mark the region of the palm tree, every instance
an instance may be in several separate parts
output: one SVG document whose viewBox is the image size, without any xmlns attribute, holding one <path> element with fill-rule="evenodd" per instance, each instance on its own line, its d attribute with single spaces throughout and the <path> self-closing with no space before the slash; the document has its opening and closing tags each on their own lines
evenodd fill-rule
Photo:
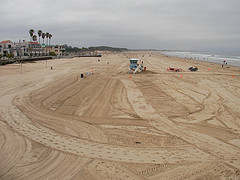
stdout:
<svg viewBox="0 0 240 180">
<path fill-rule="evenodd" d="M 48 44 L 49 33 L 47 32 L 46 32 L 47 44 Z"/>
<path fill-rule="evenodd" d="M 49 34 L 49 44 L 50 46 L 50 41 L 52 37 L 52 34 Z"/>
<path fill-rule="evenodd" d="M 34 30 L 32 29 L 30 29 L 29 32 L 31 38 L 30 41 L 34 39 L 33 38 Z"/>
<path fill-rule="evenodd" d="M 46 35 L 45 33 L 42 33 L 43 44 L 44 44 L 44 40 Z"/>
<path fill-rule="evenodd" d="M 33 35 L 32 38 L 34 42 L 37 41 L 37 36 L 35 35 Z"/>
<path fill-rule="evenodd" d="M 40 45 L 40 38 L 42 34 L 42 30 L 38 30 L 39 42 Z"/>
<path fill-rule="evenodd" d="M 37 41 L 37 35 L 33 35 L 32 38 L 34 42 Z M 35 50 L 35 57 L 36 55 L 36 49 L 35 45 L 33 46 Z"/>
<path fill-rule="evenodd" d="M 40 46 L 39 51 L 39 56 L 40 54 L 41 46 L 40 39 L 41 35 L 42 37 L 42 30 L 38 30 L 39 42 Z"/>
<path fill-rule="evenodd" d="M 44 40 L 46 35 L 45 33 L 42 33 L 42 37 L 44 46 L 45 46 Z M 45 54 L 43 48 L 42 50 L 42 54 Z"/>
</svg>

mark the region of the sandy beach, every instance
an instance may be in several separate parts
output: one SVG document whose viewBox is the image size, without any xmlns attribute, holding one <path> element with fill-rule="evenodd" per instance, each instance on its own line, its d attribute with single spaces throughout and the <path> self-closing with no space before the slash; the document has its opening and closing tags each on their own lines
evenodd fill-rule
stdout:
<svg viewBox="0 0 240 180">
<path fill-rule="evenodd" d="M 30 63 L 23 63 L 22 68 L 22 74 L 19 64 L 0 66 L 0 179 L 4 180 L 15 179 L 62 179 L 79 180 L 98 179 L 102 180 L 111 179 L 120 179 L 124 180 L 137 179 L 148 179 L 152 180 L 167 179 L 240 179 L 240 67 L 229 66 L 222 68 L 220 64 L 164 56 L 156 52 L 127 52 L 121 53 L 103 54 L 102 58 L 86 58 L 59 59 Z M 141 58 L 148 71 L 137 74 L 128 74 L 129 58 Z M 183 72 L 168 72 L 167 67 L 183 68 Z M 193 73 L 187 69 L 192 66 L 197 66 L 199 70 Z M 85 78 L 80 78 L 83 73 Z"/>
</svg>

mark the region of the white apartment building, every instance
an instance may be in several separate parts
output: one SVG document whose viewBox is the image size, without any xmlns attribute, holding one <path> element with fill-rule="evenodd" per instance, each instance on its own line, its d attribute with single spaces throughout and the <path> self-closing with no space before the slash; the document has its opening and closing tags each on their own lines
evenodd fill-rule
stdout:
<svg viewBox="0 0 240 180">
<path fill-rule="evenodd" d="M 65 55 L 65 49 L 63 45 L 46 45 L 42 48 L 44 48 L 44 54 L 49 55 L 49 53 L 54 52 L 56 56 L 59 56 L 57 57 Z"/>
<path fill-rule="evenodd" d="M 16 54 L 15 49 L 16 51 L 15 45 L 12 41 L 8 40 L 4 40 L 6 41 L 1 41 L 0 44 L 0 54 L 3 56 L 8 56 L 6 55 L 11 54 L 15 55 Z"/>
<path fill-rule="evenodd" d="M 11 54 L 15 57 L 21 57 L 19 58 L 26 56 L 36 56 L 49 55 L 49 53 L 54 52 L 57 57 L 65 55 L 65 49 L 63 45 L 48 45 L 42 44 L 42 45 L 37 42 L 25 41 L 25 40 L 17 42 L 13 42 L 9 40 L 5 40 L 0 42 L 0 55 L 4 56 L 2 57 L 9 55 L 7 54 Z"/>
</svg>

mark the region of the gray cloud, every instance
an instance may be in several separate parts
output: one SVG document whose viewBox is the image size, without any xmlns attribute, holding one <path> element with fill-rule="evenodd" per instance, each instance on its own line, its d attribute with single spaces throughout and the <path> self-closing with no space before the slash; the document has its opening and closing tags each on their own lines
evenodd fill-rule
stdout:
<svg viewBox="0 0 240 180">
<path fill-rule="evenodd" d="M 118 47 L 136 48 L 179 49 L 192 49 L 205 50 L 212 49 L 239 50 L 240 44 L 240 23 L 238 23 L 240 16 L 240 3 L 235 0 L 194 0 L 196 1 L 188 0 L 123 0 L 119 1 L 109 0 L 90 0 L 86 1 L 72 0 L 65 1 L 65 0 L 52 1 L 46 0 L 14 0 L 8 1 L 4 0 L 0 0 L 1 7 L 0 18 L 0 40 L 9 39 L 15 41 L 19 39 L 29 39 L 28 31 L 31 27 L 36 30 L 40 29 L 46 32 L 47 31 L 53 34 L 53 43 L 58 44 L 66 43 L 70 45 L 81 47 L 83 46 L 106 45 Z"/>
</svg>

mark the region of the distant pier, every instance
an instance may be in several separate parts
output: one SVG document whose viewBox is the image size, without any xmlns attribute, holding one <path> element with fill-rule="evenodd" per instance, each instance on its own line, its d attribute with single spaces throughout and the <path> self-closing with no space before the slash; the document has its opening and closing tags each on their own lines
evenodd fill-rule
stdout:
<svg viewBox="0 0 240 180">
<path fill-rule="evenodd" d="M 101 57 L 103 55 L 99 54 L 95 54 L 93 55 L 76 55 L 72 57 Z"/>
</svg>

